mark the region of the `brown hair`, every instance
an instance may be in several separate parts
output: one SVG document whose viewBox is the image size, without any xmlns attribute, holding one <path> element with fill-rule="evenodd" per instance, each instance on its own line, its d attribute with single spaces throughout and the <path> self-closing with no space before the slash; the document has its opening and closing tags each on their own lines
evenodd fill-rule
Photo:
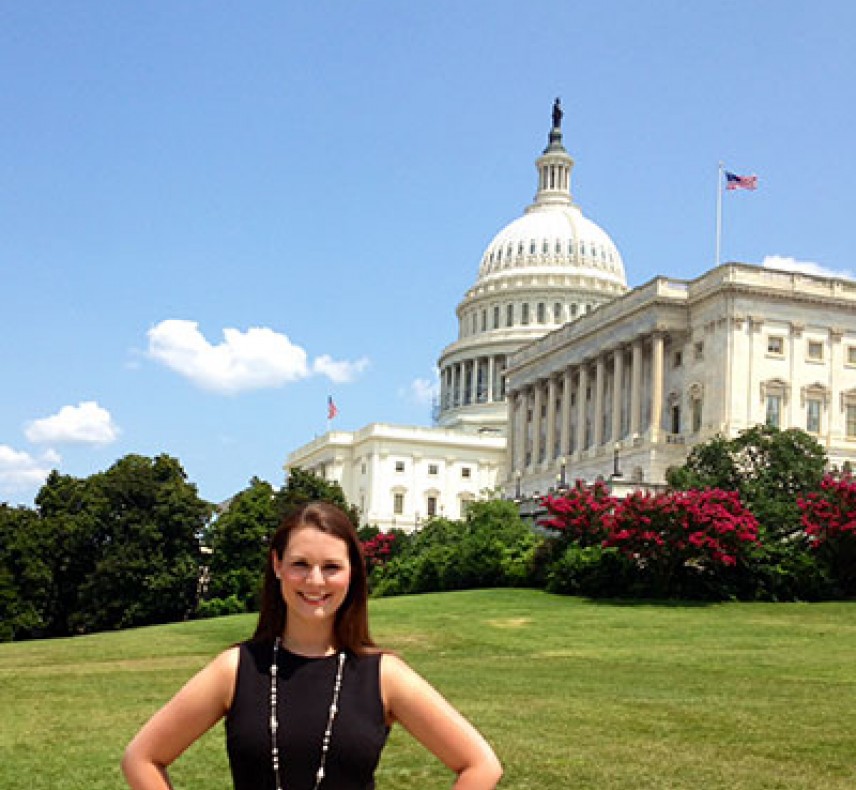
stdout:
<svg viewBox="0 0 856 790">
<path fill-rule="evenodd" d="M 313 502 L 303 505 L 287 515 L 271 539 L 269 550 L 281 558 L 288 544 L 292 532 L 303 527 L 310 527 L 344 541 L 347 545 L 351 574 L 349 589 L 343 602 L 335 615 L 334 626 L 335 647 L 360 655 L 372 652 L 376 646 L 369 633 L 367 604 L 368 592 L 365 562 L 360 541 L 351 521 L 340 508 L 327 502 Z M 279 581 L 275 576 L 272 560 L 269 554 L 264 575 L 260 614 L 252 641 L 272 642 L 284 632 L 287 616 L 287 608 L 283 599 Z"/>
</svg>

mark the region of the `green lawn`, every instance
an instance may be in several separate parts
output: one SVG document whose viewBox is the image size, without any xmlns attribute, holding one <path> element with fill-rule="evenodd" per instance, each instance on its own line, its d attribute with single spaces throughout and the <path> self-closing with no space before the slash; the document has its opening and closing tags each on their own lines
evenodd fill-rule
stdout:
<svg viewBox="0 0 856 790">
<path fill-rule="evenodd" d="M 494 745 L 507 770 L 502 788 L 608 789 L 839 790 L 856 788 L 856 603 L 677 605 L 598 603 L 529 591 L 477 591 L 372 601 L 375 638 L 404 656 L 470 717 Z M 118 763 L 124 744 L 146 718 L 213 654 L 250 633 L 255 618 L 242 616 L 60 640 L 0 645 L 0 789 L 91 790 L 122 787 Z M 430 790 L 451 785 L 446 770 L 397 729 L 384 755 L 378 777 L 378 790 Z M 171 772 L 177 790 L 229 790 L 222 727 L 217 727 L 176 764 Z"/>
</svg>

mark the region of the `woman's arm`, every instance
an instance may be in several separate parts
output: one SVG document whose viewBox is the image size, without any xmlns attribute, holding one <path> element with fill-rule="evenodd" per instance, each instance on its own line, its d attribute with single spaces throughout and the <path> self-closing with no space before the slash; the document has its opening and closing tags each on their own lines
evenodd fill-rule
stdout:
<svg viewBox="0 0 856 790">
<path fill-rule="evenodd" d="M 389 723 L 397 721 L 453 771 L 458 775 L 452 790 L 493 790 L 501 778 L 502 768 L 491 747 L 474 727 L 426 681 L 395 655 L 383 654 L 381 661 L 381 687 Z"/>
<path fill-rule="evenodd" d="M 192 678 L 175 696 L 148 721 L 126 748 L 122 761 L 122 769 L 129 786 L 134 790 L 171 790 L 172 786 L 167 775 L 167 767 L 195 741 L 225 715 L 231 704 L 237 671 L 239 648 L 235 647 L 224 652 Z"/>
</svg>

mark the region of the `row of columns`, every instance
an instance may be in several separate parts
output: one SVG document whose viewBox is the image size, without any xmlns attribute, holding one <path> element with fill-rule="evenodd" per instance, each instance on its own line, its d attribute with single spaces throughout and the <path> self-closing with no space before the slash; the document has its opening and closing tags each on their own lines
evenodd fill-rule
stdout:
<svg viewBox="0 0 856 790">
<path fill-rule="evenodd" d="M 549 460 L 609 443 L 615 444 L 625 435 L 634 436 L 640 434 L 643 426 L 642 404 L 643 356 L 645 338 L 638 338 L 631 343 L 629 376 L 625 369 L 625 346 L 605 351 L 590 359 L 566 367 L 561 371 L 511 392 L 511 423 L 509 455 L 515 470 L 539 463 L 542 457 Z M 664 376 L 664 336 L 655 333 L 650 339 L 651 353 L 650 441 L 658 442 L 663 406 Z M 575 378 L 576 380 L 576 433 L 571 447 L 571 402 Z M 611 360 L 613 383 L 611 404 L 606 404 L 607 367 Z M 586 431 L 590 400 L 585 396 L 592 386 L 592 421 L 590 434 Z M 627 421 L 622 419 L 628 383 L 629 387 L 629 412 Z M 609 436 L 605 435 L 605 410 L 610 407 Z M 530 399 L 532 403 L 531 424 L 528 417 Z M 542 411 L 546 424 L 542 432 Z M 526 454 L 529 446 L 532 452 L 528 460 Z M 547 446 L 542 448 L 542 433 Z M 593 382 L 589 377 L 593 367 Z M 626 423 L 626 434 L 621 430 Z M 546 393 L 546 410 L 543 400 Z M 557 428 L 559 442 L 556 446 Z"/>
<path fill-rule="evenodd" d="M 445 410 L 478 403 L 489 403 L 505 400 L 504 372 L 506 360 L 505 355 L 489 355 L 447 365 L 441 372 L 441 408 Z M 483 390 L 479 390 L 479 370 L 485 371 Z"/>
</svg>

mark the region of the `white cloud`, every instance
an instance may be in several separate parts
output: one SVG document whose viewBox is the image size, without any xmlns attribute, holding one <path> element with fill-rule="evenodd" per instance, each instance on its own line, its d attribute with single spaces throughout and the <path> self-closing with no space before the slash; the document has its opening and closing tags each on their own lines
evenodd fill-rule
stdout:
<svg viewBox="0 0 856 790">
<path fill-rule="evenodd" d="M 111 443 L 117 439 L 119 430 L 110 413 L 93 401 L 85 401 L 76 406 L 63 406 L 57 414 L 33 421 L 25 428 L 25 434 L 28 440 L 34 443 L 67 443 L 103 445 Z"/>
<path fill-rule="evenodd" d="M 0 490 L 10 493 L 27 490 L 42 485 L 50 472 L 54 468 L 59 464 L 60 458 L 58 454 L 52 450 L 46 451 L 41 458 L 36 458 L 23 451 L 17 451 L 7 445 L 0 445 Z"/>
<path fill-rule="evenodd" d="M 199 330 L 197 321 L 170 319 L 161 322 L 148 331 L 148 355 L 204 389 L 225 393 L 277 387 L 286 383 L 303 379 L 315 373 L 326 375 L 335 383 L 350 381 L 367 367 L 368 360 L 362 359 L 355 362 L 335 361 L 325 355 L 318 358 L 310 368 L 305 350 L 291 342 L 288 337 L 265 327 L 251 327 L 245 332 L 232 328 L 223 329 L 223 342 L 212 346 Z"/>
<path fill-rule="evenodd" d="M 399 396 L 419 405 L 432 406 L 439 395 L 439 374 L 436 368 L 432 378 L 425 378 L 417 377 L 406 387 L 399 389 Z"/>
<path fill-rule="evenodd" d="M 761 267 L 795 272 L 824 277 L 854 279 L 853 274 L 849 272 L 838 272 L 828 269 L 817 263 L 808 261 L 800 261 L 792 257 L 775 255 L 767 255 L 761 263 Z"/>
<path fill-rule="evenodd" d="M 344 361 L 336 361 L 327 355 L 323 355 L 315 359 L 313 366 L 313 372 L 325 375 L 334 383 L 346 383 L 352 381 L 368 367 L 370 361 L 366 358 L 362 358 L 354 362 Z"/>
</svg>

